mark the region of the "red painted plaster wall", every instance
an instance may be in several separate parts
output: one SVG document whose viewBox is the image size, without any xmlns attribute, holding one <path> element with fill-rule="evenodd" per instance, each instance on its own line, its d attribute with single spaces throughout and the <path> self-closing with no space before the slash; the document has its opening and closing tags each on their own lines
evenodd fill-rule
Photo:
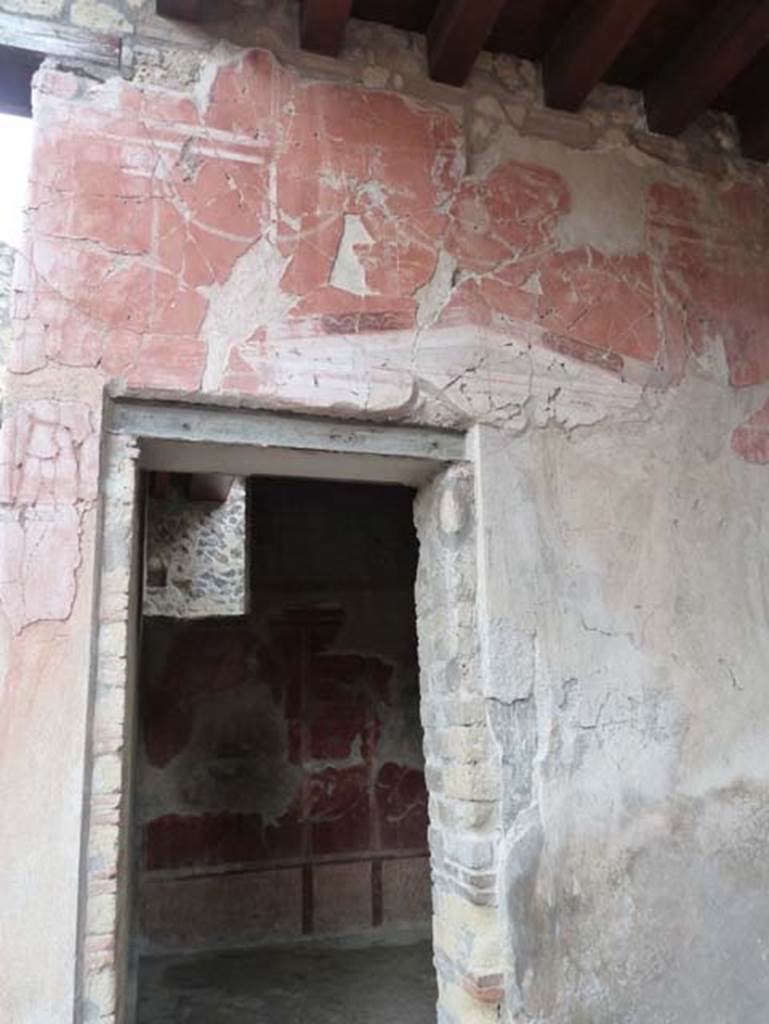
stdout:
<svg viewBox="0 0 769 1024">
<path fill-rule="evenodd" d="M 145 940 L 167 947 L 240 942 L 303 934 L 368 930 L 380 926 L 426 925 L 431 917 L 427 860 L 427 799 L 424 777 L 413 596 L 417 543 L 411 516 L 412 492 L 402 488 L 256 479 L 251 484 L 250 543 L 253 569 L 252 612 L 247 617 L 186 622 L 146 618 L 143 635 L 141 766 L 138 781 Z"/>
</svg>

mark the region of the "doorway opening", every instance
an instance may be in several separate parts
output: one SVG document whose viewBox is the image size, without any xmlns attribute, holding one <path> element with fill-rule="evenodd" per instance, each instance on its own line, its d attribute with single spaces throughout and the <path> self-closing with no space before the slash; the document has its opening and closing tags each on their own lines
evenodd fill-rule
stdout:
<svg viewBox="0 0 769 1024">
<path fill-rule="evenodd" d="M 432 911 L 414 599 L 418 549 L 409 486 L 260 476 L 246 479 L 148 472 L 138 694 L 138 749 L 134 758 L 135 952 L 139 959 L 137 1024 L 271 1024 L 275 1022 L 389 1024 L 426 1024 L 435 1020 L 436 987 L 430 933 Z"/>
</svg>

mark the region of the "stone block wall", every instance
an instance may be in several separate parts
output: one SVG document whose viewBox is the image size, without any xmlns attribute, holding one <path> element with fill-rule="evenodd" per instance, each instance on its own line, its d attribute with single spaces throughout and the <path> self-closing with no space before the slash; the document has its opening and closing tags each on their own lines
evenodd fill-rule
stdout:
<svg viewBox="0 0 769 1024">
<path fill-rule="evenodd" d="M 1 0 L 0 11 L 48 20 L 64 25 L 70 25 L 102 33 L 126 33 L 131 32 L 139 11 L 143 4 L 143 0 Z"/>
</svg>

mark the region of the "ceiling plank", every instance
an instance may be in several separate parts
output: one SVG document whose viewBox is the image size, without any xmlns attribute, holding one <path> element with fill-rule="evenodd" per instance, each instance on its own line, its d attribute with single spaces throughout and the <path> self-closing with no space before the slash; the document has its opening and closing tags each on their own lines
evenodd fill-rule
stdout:
<svg viewBox="0 0 769 1024">
<path fill-rule="evenodd" d="M 212 0 L 157 0 L 156 9 L 159 16 L 171 19 L 190 22 L 199 22 L 207 19 L 213 8 Z"/>
<path fill-rule="evenodd" d="M 708 17 L 703 18 L 674 58 L 659 71 L 644 91 L 648 125 L 651 130 L 670 135 L 678 135 L 711 104 L 769 41 L 769 0 L 722 0 Z"/>
<path fill-rule="evenodd" d="M 568 19 L 543 61 L 543 79 L 546 105 L 564 110 L 576 111 L 612 65 L 655 5 L 656 0 L 582 0 Z"/>
<path fill-rule="evenodd" d="M 329 56 L 336 56 L 341 49 L 346 25 L 352 9 L 352 0 L 303 0 L 302 6 L 300 35 L 302 48 L 314 52 Z"/>
<path fill-rule="evenodd" d="M 494 25 L 507 0 L 441 0 L 432 19 L 427 34 L 429 72 L 433 79 L 457 86 L 463 86 Z"/>
<path fill-rule="evenodd" d="M 743 154 L 752 159 L 760 161 L 769 161 L 769 109 L 765 107 L 737 119 L 740 130 L 741 144 Z"/>
</svg>

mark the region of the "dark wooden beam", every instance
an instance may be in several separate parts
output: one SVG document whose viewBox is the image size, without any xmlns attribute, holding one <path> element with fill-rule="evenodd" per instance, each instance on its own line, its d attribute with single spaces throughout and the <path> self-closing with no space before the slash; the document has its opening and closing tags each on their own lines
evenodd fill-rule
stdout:
<svg viewBox="0 0 769 1024">
<path fill-rule="evenodd" d="M 608 70 L 635 33 L 658 0 L 583 0 L 576 7 L 543 60 L 543 77 L 545 100 L 549 106 L 572 111 L 576 111 Z"/>
<path fill-rule="evenodd" d="M 432 19 L 427 34 L 429 72 L 433 79 L 457 86 L 464 84 L 501 11 L 507 0 L 441 0 Z"/>
<path fill-rule="evenodd" d="M 740 131 L 742 151 L 745 156 L 758 161 L 769 161 L 769 108 L 764 104 L 763 109 L 759 108 L 737 118 Z"/>
<path fill-rule="evenodd" d="M 328 56 L 335 56 L 339 53 L 343 41 L 345 28 L 352 9 L 352 0 L 303 0 L 302 6 L 300 35 L 302 48 Z"/>
<path fill-rule="evenodd" d="M 645 102 L 650 130 L 670 135 L 678 135 L 711 104 L 769 41 L 769 0 L 722 0 L 710 14 L 703 18 L 673 59 L 660 70 L 645 90 Z"/>
<path fill-rule="evenodd" d="M 198 22 L 206 20 L 211 15 L 214 5 L 212 0 L 157 0 L 156 9 L 159 16 L 175 20 L 190 22 Z"/>
</svg>

